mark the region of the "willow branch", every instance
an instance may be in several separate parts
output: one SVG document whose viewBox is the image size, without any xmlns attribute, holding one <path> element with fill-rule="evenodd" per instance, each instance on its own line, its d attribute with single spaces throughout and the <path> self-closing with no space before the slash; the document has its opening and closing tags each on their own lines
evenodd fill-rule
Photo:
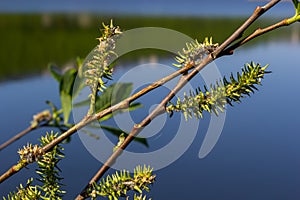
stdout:
<svg viewBox="0 0 300 200">
<path fill-rule="evenodd" d="M 160 103 L 140 124 L 136 124 L 131 131 L 124 141 L 119 147 L 109 158 L 89 182 L 79 195 L 76 198 L 76 200 L 80 200 L 84 199 L 88 197 L 87 191 L 90 186 L 95 182 L 99 181 L 99 180 L 111 166 L 115 163 L 116 159 L 120 156 L 122 152 L 133 140 L 143 129 L 146 126 L 155 118 L 165 112 L 165 106 L 186 84 L 189 81 L 201 70 L 211 62 L 218 57 L 221 52 L 233 42 L 239 38 L 240 38 L 244 31 L 259 17 L 269 9 L 279 2 L 281 0 L 274 0 L 262 7 L 257 7 L 252 15 L 246 20 L 242 26 L 237 29 L 234 33 L 213 52 L 208 56 L 197 66 L 190 73 L 183 75 L 177 84 L 170 92 Z"/>
<path fill-rule="evenodd" d="M 87 125 L 96 120 L 98 120 L 107 115 L 115 111 L 128 108 L 129 104 L 140 97 L 157 88 L 163 85 L 169 81 L 177 77 L 178 76 L 187 72 L 194 66 L 193 63 L 189 63 L 184 67 L 165 77 L 155 82 L 143 89 L 134 94 L 121 102 L 102 111 L 97 113 L 94 115 L 88 115 L 84 117 L 81 121 L 63 133 L 58 137 L 55 139 L 50 143 L 42 148 L 42 149 L 45 153 L 49 151 L 55 146 L 60 143 L 83 127 Z M 19 171 L 24 167 L 28 165 L 28 163 L 23 163 L 21 167 L 19 164 L 14 165 L 7 170 L 4 174 L 0 176 L 0 183 L 1 183 Z"/>
</svg>

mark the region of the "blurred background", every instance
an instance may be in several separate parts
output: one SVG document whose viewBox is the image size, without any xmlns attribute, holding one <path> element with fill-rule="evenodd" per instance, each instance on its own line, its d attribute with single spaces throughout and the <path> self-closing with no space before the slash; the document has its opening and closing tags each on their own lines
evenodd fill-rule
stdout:
<svg viewBox="0 0 300 200">
<path fill-rule="evenodd" d="M 1 59 L 0 63 L 1 69 L 0 80 L 23 76 L 34 73 L 39 73 L 44 71 L 49 63 L 55 63 L 60 66 L 71 64 L 77 56 L 84 58 L 97 43 L 96 39 L 99 35 L 102 22 L 108 23 L 112 19 L 124 30 L 146 26 L 164 27 L 179 31 L 199 40 L 207 36 L 212 36 L 217 41 L 222 41 L 252 13 L 259 2 L 238 1 L 240 0 L 232 1 L 230 4 L 223 1 L 188 1 L 184 2 L 178 1 L 143 1 L 135 0 L 127 2 L 123 1 L 106 2 L 97 0 L 91 1 L 40 1 L 30 0 L 25 3 L 21 0 L 8 1 L 4 0 L 0 2 L 1 22 L 0 20 L 1 47 Z M 293 15 L 293 7 L 291 2 L 285 2 L 273 9 L 270 15 L 264 18 L 266 20 L 277 18 L 281 16 L 286 17 Z M 275 33 L 275 35 L 281 34 L 290 31 L 285 30 L 280 32 Z M 261 20 L 261 24 L 266 23 Z M 284 35 L 282 38 L 287 39 Z"/>
<path fill-rule="evenodd" d="M 204 199 L 208 200 L 233 199 L 300 199 L 299 118 L 299 77 L 300 27 L 298 23 L 267 34 L 238 49 L 234 55 L 217 60 L 216 63 L 223 76 L 237 71 L 247 62 L 253 61 L 270 65 L 271 75 L 267 75 L 260 90 L 241 104 L 228 108 L 226 122 L 220 139 L 211 153 L 204 159 L 199 159 L 198 154 L 209 120 L 209 115 L 199 122 L 202 128 L 191 146 L 181 158 L 171 165 L 156 172 L 157 180 L 148 196 L 154 199 Z M 172 0 L 158 1 L 135 0 L 125 1 L 79 0 L 52 1 L 42 0 L 0 0 L 0 93 L 1 97 L 0 112 L 0 143 L 2 143 L 24 128 L 28 126 L 34 114 L 48 108 L 44 101 L 49 100 L 60 105 L 58 85 L 50 76 L 47 67 L 51 63 L 63 68 L 74 65 L 77 57 L 85 58 L 96 45 L 102 22 L 108 23 L 111 19 L 124 30 L 147 26 L 170 28 L 202 41 L 206 36 L 212 36 L 215 41 L 221 43 L 251 14 L 257 5 L 263 5 L 267 1 L 257 1 L 235 0 L 229 2 L 220 0 L 210 1 L 189 0 L 185 1 Z M 71 143 L 65 145 L 66 158 L 59 164 L 63 172 L 65 188 L 68 192 L 65 199 L 73 199 L 102 164 L 89 154 L 75 133 Z M 137 63 L 146 62 L 152 59 L 172 65 L 174 59 L 156 51 L 147 50 L 127 55 L 122 68 L 115 70 L 115 76 L 119 77 Z M 0 152 L 0 174 L 5 171 L 18 160 L 16 151 L 28 142 L 37 143 L 36 139 L 48 129 L 33 132 Z M 248 32 L 294 15 L 292 1 L 283 1 L 273 8 L 251 27 Z M 32 176 L 35 163 L 0 185 L 0 196 L 5 195 Z M 153 151 L 158 145 L 164 146 L 172 137 L 162 135 L 159 140 L 155 137 L 149 138 L 150 147 L 144 151 Z M 164 132 L 174 132 L 171 119 L 164 127 Z M 155 98 L 148 100 L 143 98 L 145 106 L 155 104 Z M 149 111 L 145 111 L 135 117 L 138 123 Z M 159 90 L 157 94 L 161 96 L 165 94 L 166 90 Z M 137 148 L 146 148 L 137 144 Z"/>
</svg>

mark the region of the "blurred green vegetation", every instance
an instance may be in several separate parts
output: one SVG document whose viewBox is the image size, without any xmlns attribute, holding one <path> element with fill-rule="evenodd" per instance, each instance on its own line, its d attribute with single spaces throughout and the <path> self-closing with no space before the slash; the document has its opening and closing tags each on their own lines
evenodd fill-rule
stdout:
<svg viewBox="0 0 300 200">
<path fill-rule="evenodd" d="M 163 17 L 119 16 L 103 16 L 80 14 L 73 15 L 51 14 L 24 14 L 20 15 L 2 14 L 0 16 L 0 80 L 3 80 L 15 77 L 20 77 L 34 73 L 40 73 L 46 70 L 49 63 L 54 63 L 60 66 L 74 63 L 77 56 L 84 58 L 97 44 L 96 38 L 99 36 L 99 30 L 102 22 L 109 23 L 110 19 L 114 18 L 114 24 L 119 25 L 124 30 L 140 27 L 152 26 L 168 28 L 176 30 L 186 34 L 193 38 L 197 38 L 199 41 L 208 36 L 212 36 L 214 41 L 221 42 L 235 30 L 246 18 L 191 18 Z M 288 33 L 288 30 L 273 32 L 272 37 L 280 37 Z M 126 58 L 133 59 L 137 59 L 138 56 L 148 52 L 148 50 L 142 53 L 134 53 Z M 258 27 L 270 22 L 272 20 L 265 20 L 258 23 L 254 27 Z M 265 40 L 269 38 L 268 34 L 264 39 Z"/>
</svg>

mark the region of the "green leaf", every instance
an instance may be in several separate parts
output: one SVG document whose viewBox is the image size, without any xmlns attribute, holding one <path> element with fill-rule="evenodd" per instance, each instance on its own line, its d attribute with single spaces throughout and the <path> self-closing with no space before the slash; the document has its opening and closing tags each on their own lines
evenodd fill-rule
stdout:
<svg viewBox="0 0 300 200">
<path fill-rule="evenodd" d="M 108 120 L 109 119 L 115 115 L 119 113 L 122 113 L 128 111 L 132 111 L 139 108 L 143 107 L 144 106 L 140 103 L 132 103 L 129 107 L 128 109 L 124 109 L 116 111 L 112 113 L 108 114 L 100 119 L 99 122 Z"/>
<path fill-rule="evenodd" d="M 102 111 L 103 110 L 127 98 L 131 93 L 133 85 L 132 83 L 116 83 L 111 85 L 99 96 L 97 96 L 96 101 L 96 112 Z"/>
<path fill-rule="evenodd" d="M 72 99 L 73 87 L 75 79 L 77 74 L 77 70 L 75 69 L 68 69 L 63 75 L 60 82 L 60 89 L 59 87 L 60 93 L 61 105 L 62 107 L 64 119 L 64 123 L 68 123 L 70 114 L 72 107 Z"/>
<path fill-rule="evenodd" d="M 76 59 L 76 65 L 80 72 L 81 68 L 82 70 L 83 63 L 85 59 L 78 57 Z"/>
<path fill-rule="evenodd" d="M 122 135 L 123 133 L 126 138 L 128 136 L 128 132 L 127 134 L 126 132 L 122 130 L 117 128 L 104 125 L 100 125 L 100 129 L 101 128 L 108 131 L 114 135 L 117 135 L 115 136 L 120 137 L 121 133 Z M 140 143 L 146 146 L 147 147 L 149 147 L 149 145 L 146 138 L 136 137 L 135 136 L 134 141 L 135 141 Z"/>
<path fill-rule="evenodd" d="M 59 82 L 61 81 L 62 77 L 62 75 L 59 69 L 54 65 L 50 64 L 48 67 L 49 70 L 53 78 Z"/>
<path fill-rule="evenodd" d="M 104 90 L 102 94 L 97 96 L 96 99 L 96 111 L 98 112 L 103 110 L 115 104 L 116 104 L 125 99 L 131 94 L 132 88 L 132 83 L 116 83 L 111 85 L 105 90 Z M 73 105 L 77 107 L 80 106 L 89 105 L 90 101 L 91 100 L 88 99 L 84 100 L 75 104 Z M 131 105 L 137 106 L 137 104 L 133 104 Z M 134 106 L 130 109 L 134 110 Z"/>
<path fill-rule="evenodd" d="M 72 107 L 71 104 L 72 106 L 72 99 L 71 95 L 68 94 L 63 91 L 60 94 L 60 96 L 63 112 L 64 119 L 64 123 L 68 123 L 69 117 Z"/>
<path fill-rule="evenodd" d="M 143 107 L 143 104 L 139 103 L 134 103 L 130 104 L 130 105 L 128 109 L 128 111 L 132 111 L 137 109 Z"/>
<path fill-rule="evenodd" d="M 111 85 L 102 93 L 103 94 L 97 96 L 96 101 L 96 112 L 99 112 L 111 106 L 116 104 L 125 99 L 131 94 L 132 88 L 132 83 L 116 83 Z M 119 110 L 113 113 L 107 115 L 101 118 L 99 121 L 103 121 L 107 120 L 115 115 L 115 114 L 124 112 L 128 111 L 132 111 L 134 110 L 142 107 L 142 104 L 138 103 L 131 103 L 128 109 Z M 76 107 L 84 106 L 89 105 L 90 101 L 91 100 L 87 99 L 82 101 L 75 104 L 73 105 Z"/>
<path fill-rule="evenodd" d="M 73 94 L 72 92 L 73 96 L 71 97 L 75 98 L 79 95 L 81 90 L 86 86 L 84 82 L 85 81 L 80 80 L 76 81 L 74 79 L 73 90 Z M 78 79 L 81 78 L 77 76 L 77 77 Z M 79 72 L 77 72 L 77 75 L 78 75 Z M 89 102 L 90 104 L 90 99 Z"/>
<path fill-rule="evenodd" d="M 299 14 L 300 12 L 300 2 L 297 0 L 293 0 L 293 3 L 296 10 L 296 13 Z"/>
</svg>

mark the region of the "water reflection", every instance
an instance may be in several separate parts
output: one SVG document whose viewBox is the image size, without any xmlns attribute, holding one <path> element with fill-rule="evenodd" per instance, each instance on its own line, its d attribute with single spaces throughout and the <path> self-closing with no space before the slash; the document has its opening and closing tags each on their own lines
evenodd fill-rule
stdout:
<svg viewBox="0 0 300 200">
<path fill-rule="evenodd" d="M 84 14 L 71 14 L 67 15 L 51 14 L 40 14 L 16 15 L 0 14 L 0 38 L 1 44 L 0 53 L 1 57 L 0 62 L 0 80 L 9 79 L 15 77 L 21 77 L 29 74 L 40 73 L 46 70 L 48 63 L 54 63 L 60 66 L 74 64 L 77 56 L 84 58 L 97 44 L 95 38 L 99 37 L 99 27 L 102 21 L 109 22 L 110 17 Z M 220 17 L 167 17 L 151 16 L 153 17 L 114 16 L 115 23 L 125 30 L 140 27 L 146 27 L 151 26 L 169 28 L 183 33 L 200 41 L 208 36 L 212 36 L 216 42 L 224 41 L 225 38 L 229 36 L 236 27 L 243 22 L 244 18 Z M 256 44 L 256 42 L 270 40 L 291 40 L 295 42 L 299 40 L 299 26 L 296 25 L 291 28 L 283 28 L 273 33 L 257 39 L 246 47 Z M 128 60 L 136 59 L 141 56 L 152 54 L 164 56 L 161 52 L 152 52 L 152 50 L 148 50 L 134 54 L 127 55 Z M 271 17 L 257 23 L 252 29 L 258 28 L 275 21 Z"/>
</svg>

